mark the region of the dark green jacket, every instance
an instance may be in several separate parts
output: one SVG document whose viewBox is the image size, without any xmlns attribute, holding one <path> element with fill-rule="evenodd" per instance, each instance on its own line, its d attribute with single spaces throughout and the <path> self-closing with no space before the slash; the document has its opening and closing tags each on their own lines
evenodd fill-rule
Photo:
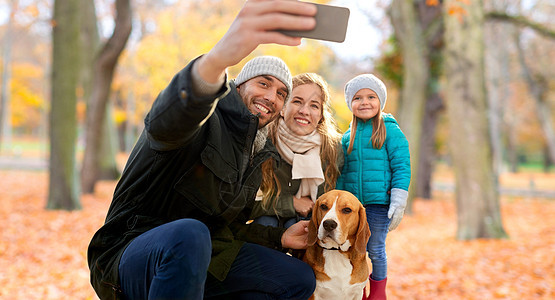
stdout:
<svg viewBox="0 0 555 300">
<path fill-rule="evenodd" d="M 256 201 L 254 207 L 251 217 L 254 219 L 261 216 L 272 216 L 277 217 L 283 222 L 289 219 L 297 217 L 297 213 L 294 207 L 293 198 L 297 193 L 301 183 L 301 179 L 292 179 L 292 166 L 284 160 L 281 160 L 278 167 L 275 170 L 275 174 L 281 186 L 281 193 L 277 199 L 272 199 L 272 203 L 268 209 L 264 209 L 262 206 L 261 201 Z M 341 170 L 344 162 L 343 153 L 341 148 L 341 144 L 338 144 L 338 151 L 337 163 L 339 170 Z M 319 198 L 325 191 L 325 182 L 319 185 L 317 195 Z M 327 164 L 324 164 L 323 169 L 325 172 Z"/>
<path fill-rule="evenodd" d="M 282 160 L 279 166 L 275 171 L 275 173 L 280 183 L 281 189 L 281 193 L 277 199 L 272 199 L 269 209 L 264 209 L 261 204 L 261 201 L 256 201 L 253 211 L 252 216 L 253 219 L 261 216 L 274 216 L 283 221 L 297 217 L 297 213 L 294 207 L 293 198 L 299 190 L 301 179 L 292 179 L 292 166 L 288 163 Z M 317 195 L 320 196 L 324 191 L 324 183 L 319 186 Z"/>
<path fill-rule="evenodd" d="M 118 299 L 120 295 L 118 268 L 120 258 L 125 248 L 134 238 L 150 229 L 168 222 L 183 218 L 192 218 L 202 221 L 210 229 L 213 251 L 208 273 L 221 281 L 225 278 L 243 242 L 252 242 L 280 250 L 283 229 L 266 227 L 256 224 L 247 224 L 261 180 L 261 163 L 269 158 L 279 159 L 276 149 L 269 141 L 256 155 L 252 155 L 252 146 L 258 127 L 258 118 L 247 110 L 232 81 L 228 82 L 215 97 L 198 98 L 193 94 L 190 75 L 192 62 L 174 77 L 169 86 L 160 93 L 145 119 L 145 128 L 132 152 L 116 189 L 105 223 L 94 235 L 88 249 L 88 261 L 91 274 L 91 282 L 100 299 Z"/>
</svg>

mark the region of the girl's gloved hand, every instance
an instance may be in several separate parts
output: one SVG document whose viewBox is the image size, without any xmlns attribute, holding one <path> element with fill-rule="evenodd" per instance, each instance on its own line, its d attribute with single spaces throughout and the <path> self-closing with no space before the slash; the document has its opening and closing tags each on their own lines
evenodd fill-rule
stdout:
<svg viewBox="0 0 555 300">
<path fill-rule="evenodd" d="M 388 212 L 388 218 L 392 220 L 389 226 L 389 231 L 396 229 L 400 223 L 403 217 L 405 208 L 407 203 L 408 191 L 396 188 L 391 189 L 390 206 Z"/>
</svg>

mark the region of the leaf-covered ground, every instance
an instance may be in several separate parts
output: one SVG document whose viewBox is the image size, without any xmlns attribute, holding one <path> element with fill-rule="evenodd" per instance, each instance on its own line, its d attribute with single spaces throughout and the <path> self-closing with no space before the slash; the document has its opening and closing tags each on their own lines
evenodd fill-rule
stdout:
<svg viewBox="0 0 555 300">
<path fill-rule="evenodd" d="M 435 193 L 433 201 L 417 200 L 414 205 L 414 213 L 405 217 L 399 228 L 389 234 L 387 244 L 389 260 L 388 299 L 555 299 L 555 200 L 503 197 L 501 203 L 504 226 L 510 239 L 495 240 L 456 241 L 455 237 L 456 229 L 456 215 L 453 195 L 449 193 Z M 109 205 L 115 182 L 100 182 L 95 194 L 82 197 L 83 210 L 71 212 L 45 210 L 48 185 L 46 172 L 13 171 L 0 171 L 0 218 L 3 222 L 0 231 L 0 299 L 97 299 L 89 283 L 89 276 L 86 260 L 86 247 L 95 230 L 102 224 Z M 533 175 L 540 180 L 555 183 L 555 176 Z"/>
</svg>

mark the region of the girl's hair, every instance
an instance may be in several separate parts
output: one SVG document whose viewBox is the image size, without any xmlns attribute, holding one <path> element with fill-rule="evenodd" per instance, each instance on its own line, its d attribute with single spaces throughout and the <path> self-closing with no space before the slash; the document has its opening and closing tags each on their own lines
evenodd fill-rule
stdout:
<svg viewBox="0 0 555 300">
<path fill-rule="evenodd" d="M 335 188 L 335 184 L 340 172 L 337 163 L 338 154 L 341 141 L 341 134 L 331 112 L 331 100 L 328 85 L 324 79 L 319 75 L 315 73 L 303 73 L 292 77 L 293 88 L 307 84 L 316 84 L 320 89 L 322 93 L 322 117 L 318 124 L 316 129 L 321 136 L 320 156 L 322 164 L 325 168 L 324 172 L 325 182 L 324 189 L 326 192 Z M 275 211 L 275 201 L 279 196 L 281 192 L 280 183 L 275 173 L 275 165 L 274 160 L 270 159 L 262 164 L 262 178 L 261 189 L 263 193 L 262 206 L 266 211 L 272 205 Z M 268 125 L 269 129 L 268 136 L 275 145 L 277 141 L 276 137 L 277 135 L 278 121 L 284 117 L 280 117 Z"/>
<path fill-rule="evenodd" d="M 375 117 L 372 118 L 372 124 L 373 130 L 371 138 L 372 146 L 376 149 L 381 149 L 385 141 L 386 137 L 386 130 L 381 110 L 379 110 Z M 350 136 L 349 145 L 347 151 L 348 156 L 352 151 L 353 146 L 357 127 L 358 119 L 353 113 L 353 118 L 351 124 Z"/>
</svg>

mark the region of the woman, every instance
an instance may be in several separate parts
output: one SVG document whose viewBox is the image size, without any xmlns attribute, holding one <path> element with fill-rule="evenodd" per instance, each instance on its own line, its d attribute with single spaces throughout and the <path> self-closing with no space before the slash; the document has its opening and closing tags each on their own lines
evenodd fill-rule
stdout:
<svg viewBox="0 0 555 300">
<path fill-rule="evenodd" d="M 341 148 L 341 134 L 331 114 L 329 89 L 327 84 L 322 77 L 314 73 L 304 73 L 293 77 L 293 86 L 291 98 L 285 105 L 278 120 L 269 125 L 269 137 L 276 146 L 281 157 L 281 161 L 277 167 L 274 160 L 267 160 L 262 167 L 263 173 L 262 183 L 253 212 L 254 222 L 268 226 L 281 227 L 287 228 L 302 218 L 308 218 L 312 210 L 313 204 L 320 195 L 334 188 L 342 164 L 343 154 Z"/>
</svg>

